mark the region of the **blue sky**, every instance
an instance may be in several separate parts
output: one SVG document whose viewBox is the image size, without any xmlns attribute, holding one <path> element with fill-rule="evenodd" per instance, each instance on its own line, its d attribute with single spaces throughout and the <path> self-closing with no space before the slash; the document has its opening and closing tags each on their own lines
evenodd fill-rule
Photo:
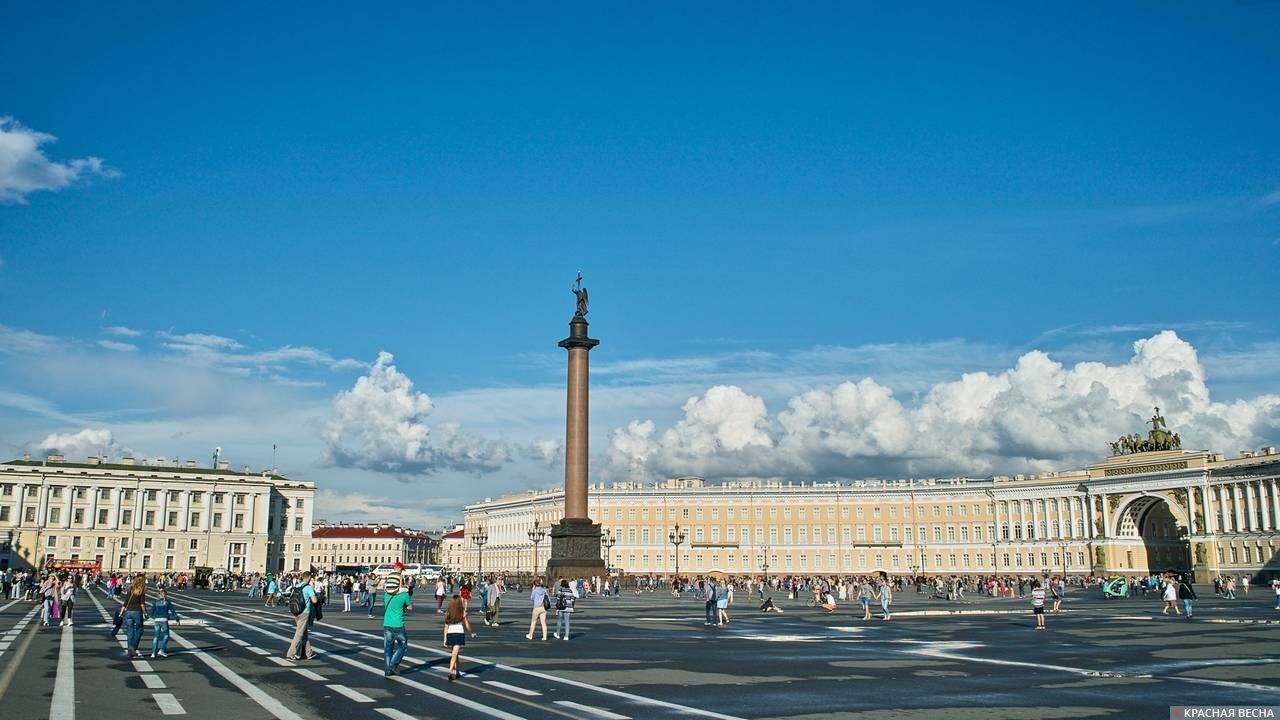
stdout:
<svg viewBox="0 0 1280 720">
<path fill-rule="evenodd" d="M 50 134 L 36 148 L 51 174 L 0 154 L 1 182 L 0 319 L 0 451 L 12 455 L 85 430 L 110 431 L 112 447 L 153 455 L 203 456 L 218 443 L 233 461 L 267 465 L 272 441 L 282 444 L 282 466 L 377 514 L 424 495 L 437 504 L 400 520 L 437 523 L 461 500 L 555 481 L 564 405 L 557 397 L 573 273 L 582 269 L 591 292 L 597 392 L 592 433 L 600 479 L 681 471 L 798 478 L 1013 471 L 1084 460 L 1095 451 L 1033 445 L 999 421 L 958 455 L 906 443 L 894 432 L 939 433 L 930 408 L 964 413 L 936 399 L 967 373 L 986 372 L 996 387 L 969 400 L 1006 420 L 1047 401 L 1019 385 L 1021 359 L 1041 351 L 1071 374 L 1048 382 L 1062 389 L 1089 377 L 1106 387 L 1110 400 L 1087 411 L 1110 432 L 1140 420 L 1138 409 L 1159 400 L 1203 428 L 1203 443 L 1276 443 L 1279 343 L 1274 311 L 1280 241 L 1276 4 L 920 8 L 754 5 L 520 8 L 431 6 L 376 15 L 338 6 L 120 9 L 57 3 L 7 9 L 0 102 L 10 141 Z M 1080 424 L 1083 410 L 1064 399 L 1054 432 Z M 362 376 L 382 394 L 341 404 Z M 827 395 L 827 415 L 800 401 L 810 391 Z M 877 388 L 889 388 L 899 409 L 876 406 Z M 870 378 L 876 383 L 845 397 L 837 389 Z M 409 436 L 373 429 L 405 419 Z"/>
</svg>

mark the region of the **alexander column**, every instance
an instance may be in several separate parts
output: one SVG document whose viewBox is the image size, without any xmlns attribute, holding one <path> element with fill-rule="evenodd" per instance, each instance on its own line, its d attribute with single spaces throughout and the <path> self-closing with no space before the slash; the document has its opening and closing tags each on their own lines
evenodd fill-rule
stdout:
<svg viewBox="0 0 1280 720">
<path fill-rule="evenodd" d="M 565 462 L 565 507 L 563 520 L 551 528 L 552 548 L 546 575 L 552 580 L 603 575 L 606 570 L 600 551 L 601 530 L 599 524 L 593 523 L 588 514 L 588 483 L 589 351 L 599 344 L 599 340 L 588 337 L 588 295 L 579 273 L 572 291 L 576 297 L 576 311 L 570 322 L 570 336 L 557 344 L 568 351 Z"/>
</svg>

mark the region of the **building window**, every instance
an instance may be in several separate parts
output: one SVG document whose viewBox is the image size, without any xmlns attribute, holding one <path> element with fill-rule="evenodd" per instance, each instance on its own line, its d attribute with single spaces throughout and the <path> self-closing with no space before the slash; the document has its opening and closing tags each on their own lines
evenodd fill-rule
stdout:
<svg viewBox="0 0 1280 720">
<path fill-rule="evenodd" d="M 142 558 L 142 568 L 146 569 L 150 568 L 150 564 L 151 556 L 149 555 L 144 555 Z"/>
<path fill-rule="evenodd" d="M 214 492 L 213 495 L 213 503 L 218 504 L 223 504 L 225 501 L 225 493 L 219 492 Z"/>
<path fill-rule="evenodd" d="M 101 525 L 105 525 L 108 521 L 108 509 L 99 509 L 98 514 L 97 523 Z"/>
<path fill-rule="evenodd" d="M 168 514 L 168 520 L 167 525 L 170 527 L 178 525 L 178 511 L 170 511 Z"/>
<path fill-rule="evenodd" d="M 153 526 L 155 523 L 155 511 L 148 510 L 144 512 L 144 525 L 149 526 Z"/>
<path fill-rule="evenodd" d="M 244 493 L 236 493 L 234 499 L 236 505 L 244 505 L 246 496 Z"/>
<path fill-rule="evenodd" d="M 193 538 L 189 540 L 189 549 L 194 550 L 198 549 L 198 539 Z"/>
<path fill-rule="evenodd" d="M 60 499 L 62 496 L 62 487 L 51 487 L 51 497 L 55 499 Z"/>
<path fill-rule="evenodd" d="M 9 506 L 0 506 L 0 521 L 9 521 L 10 517 L 11 509 Z"/>
<path fill-rule="evenodd" d="M 49 521 L 51 524 L 60 522 L 60 508 L 49 508 Z"/>
<path fill-rule="evenodd" d="M 303 519 L 302 517 L 296 517 L 294 520 L 294 531 L 302 531 Z"/>
<path fill-rule="evenodd" d="M 193 555 L 188 558 L 187 568 L 192 569 L 196 567 L 196 559 Z"/>
<path fill-rule="evenodd" d="M 144 538 L 144 542 L 143 549 L 151 549 L 153 540 L 149 538 Z"/>
<path fill-rule="evenodd" d="M 132 524 L 132 511 L 127 509 L 121 511 L 121 524 L 128 525 Z"/>
<path fill-rule="evenodd" d="M 301 510 L 304 508 L 304 499 L 299 499 L 295 500 L 295 505 L 296 509 Z"/>
<path fill-rule="evenodd" d="M 222 525 L 222 513 L 216 512 L 212 514 L 212 526 L 220 528 Z"/>
<path fill-rule="evenodd" d="M 172 538 L 166 540 L 166 548 L 169 550 L 174 550 L 175 546 L 176 540 Z"/>
<path fill-rule="evenodd" d="M 244 515 L 241 513 L 236 513 L 234 516 L 233 529 L 243 529 L 243 521 Z"/>
<path fill-rule="evenodd" d="M 146 502 L 153 502 L 157 500 L 158 490 L 147 490 L 146 493 Z"/>
<path fill-rule="evenodd" d="M 79 548 L 81 544 L 81 536 L 73 536 L 72 539 L 71 546 L 74 548 Z"/>
<path fill-rule="evenodd" d="M 190 516 L 190 526 L 194 528 L 199 526 L 200 522 L 200 512 L 192 512 Z"/>
</svg>

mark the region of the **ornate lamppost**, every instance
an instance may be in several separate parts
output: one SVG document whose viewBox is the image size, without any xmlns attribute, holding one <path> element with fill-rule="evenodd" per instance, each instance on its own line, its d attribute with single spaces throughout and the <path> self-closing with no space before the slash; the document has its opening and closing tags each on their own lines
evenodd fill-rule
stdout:
<svg viewBox="0 0 1280 720">
<path fill-rule="evenodd" d="M 679 546 L 685 542 L 687 535 L 685 531 L 681 529 L 681 526 L 677 523 L 674 528 L 668 535 L 669 542 L 675 546 L 675 574 L 676 582 L 679 582 L 680 573 L 679 572 Z"/>
<path fill-rule="evenodd" d="M 531 579 L 537 576 L 537 549 L 539 544 L 546 536 L 546 531 L 540 527 L 536 519 L 532 530 L 527 531 L 527 535 L 533 546 L 533 561 L 531 571 Z"/>
<path fill-rule="evenodd" d="M 762 570 L 764 574 L 764 583 L 767 587 L 769 584 L 769 578 L 768 574 L 769 568 L 769 552 L 770 548 L 767 544 L 763 546 L 762 565 Z"/>
<path fill-rule="evenodd" d="M 617 543 L 617 538 L 610 532 L 606 531 L 602 536 L 601 543 L 605 550 L 605 555 L 604 557 L 606 569 L 606 573 L 610 573 L 611 563 L 611 549 Z"/>
<path fill-rule="evenodd" d="M 488 538 L 483 526 L 479 526 L 478 531 L 472 535 L 472 541 L 478 548 L 477 581 L 482 575 L 482 558 L 483 546 L 488 542 Z"/>
</svg>

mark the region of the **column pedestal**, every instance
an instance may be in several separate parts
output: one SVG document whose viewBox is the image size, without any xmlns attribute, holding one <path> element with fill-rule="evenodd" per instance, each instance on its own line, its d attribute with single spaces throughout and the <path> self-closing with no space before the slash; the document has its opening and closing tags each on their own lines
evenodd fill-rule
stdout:
<svg viewBox="0 0 1280 720">
<path fill-rule="evenodd" d="M 553 525 L 550 531 L 552 542 L 551 557 L 547 563 L 546 574 L 549 581 L 556 582 L 562 578 L 574 579 L 606 575 L 606 567 L 601 555 L 601 526 L 587 518 L 563 518 L 561 522 Z"/>
</svg>

